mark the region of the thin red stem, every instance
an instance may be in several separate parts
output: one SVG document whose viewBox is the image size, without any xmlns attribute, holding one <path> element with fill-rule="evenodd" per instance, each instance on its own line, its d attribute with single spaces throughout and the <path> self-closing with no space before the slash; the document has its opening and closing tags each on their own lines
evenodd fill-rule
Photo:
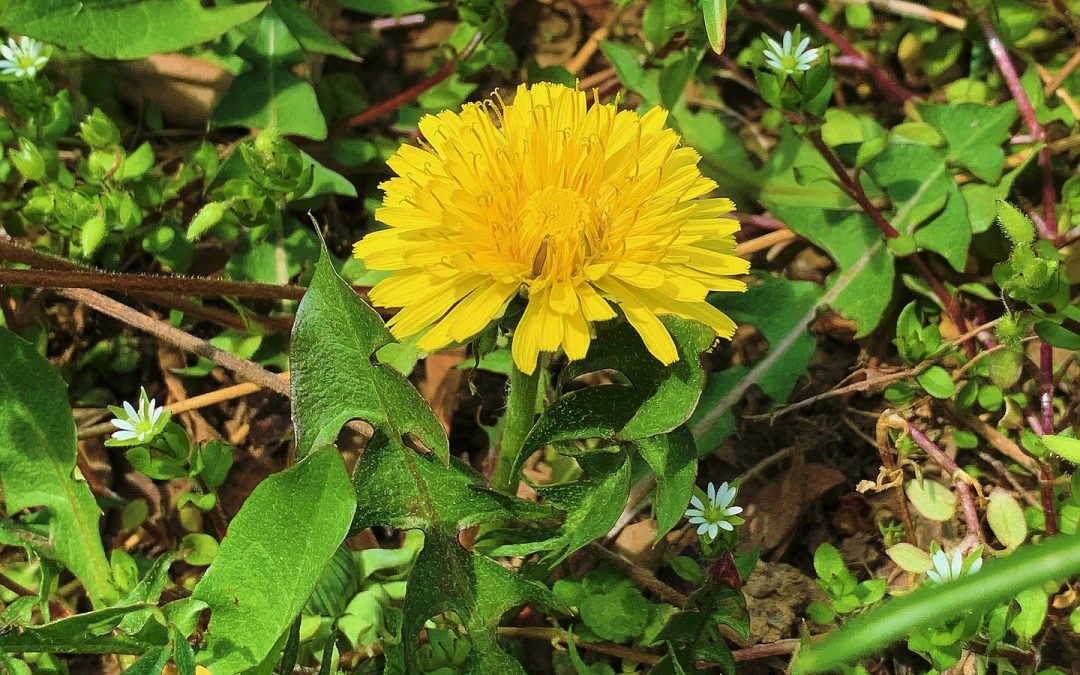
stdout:
<svg viewBox="0 0 1080 675">
<path fill-rule="evenodd" d="M 1023 88 L 1018 74 L 1005 46 L 992 23 L 983 12 L 976 12 L 976 17 L 985 36 L 990 50 L 1011 94 L 1016 101 L 1020 113 L 1030 131 L 1034 142 L 1042 144 L 1038 152 L 1038 162 L 1043 174 L 1042 198 L 1043 214 L 1043 222 L 1039 226 L 1041 236 L 1054 243 L 1058 236 L 1058 230 L 1055 207 L 1056 197 L 1053 177 L 1051 152 L 1046 142 L 1047 138 L 1045 130 L 1039 122 L 1032 104 Z"/>
<path fill-rule="evenodd" d="M 847 56 L 854 66 L 867 72 L 881 90 L 886 94 L 902 103 L 917 96 L 904 87 L 890 74 L 886 71 L 870 56 L 859 51 L 849 42 L 833 27 L 821 19 L 817 12 L 807 2 L 801 2 L 796 10 L 811 23 L 819 31 L 838 47 Z"/>
<path fill-rule="evenodd" d="M 447 60 L 435 73 L 424 80 L 392 97 L 359 113 L 348 120 L 345 125 L 353 128 L 365 126 L 392 112 L 398 108 L 414 100 L 422 94 L 450 77 L 459 61 L 465 59 L 475 50 L 481 39 L 481 33 L 478 32 L 462 52 L 456 58 Z"/>
<path fill-rule="evenodd" d="M 960 500 L 967 528 L 969 532 L 977 537 L 979 541 L 983 541 L 978 514 L 970 486 L 959 474 L 962 470 L 955 461 L 945 453 L 921 431 L 909 422 L 907 422 L 907 431 L 916 444 L 922 449 L 949 473 L 952 478 Z"/>
<path fill-rule="evenodd" d="M 899 238 L 902 234 L 887 220 L 880 210 L 871 201 L 857 180 L 850 176 L 840 160 L 824 141 L 819 130 L 812 130 L 806 135 L 828 164 L 840 182 L 841 186 L 858 204 L 888 238 Z M 906 257 L 924 278 L 947 312 L 961 335 L 968 333 L 968 325 L 958 301 L 949 293 L 940 280 L 916 251 Z M 963 341 L 962 346 L 968 358 L 973 358 L 976 353 L 975 343 L 970 339 Z"/>
</svg>

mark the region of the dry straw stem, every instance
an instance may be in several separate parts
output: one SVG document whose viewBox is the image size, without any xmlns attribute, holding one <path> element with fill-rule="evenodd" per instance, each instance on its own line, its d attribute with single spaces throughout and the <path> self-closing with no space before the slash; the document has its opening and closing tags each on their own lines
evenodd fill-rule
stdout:
<svg viewBox="0 0 1080 675">
<path fill-rule="evenodd" d="M 119 320 L 141 331 L 155 336 L 183 350 L 209 359 L 243 379 L 286 396 L 290 395 L 289 380 L 281 375 L 273 373 L 250 361 L 237 357 L 214 346 L 208 342 L 176 328 L 165 322 L 156 319 L 94 291 L 83 289 L 65 289 L 57 291 L 60 295 L 84 304 L 90 308 Z"/>
<path fill-rule="evenodd" d="M 836 0 L 842 4 L 868 4 L 872 6 L 900 16 L 922 20 L 939 24 L 955 30 L 964 30 L 967 21 L 963 17 L 932 9 L 921 4 L 904 0 Z"/>
<path fill-rule="evenodd" d="M 164 409 L 174 414 L 188 412 L 211 406 L 258 392 L 265 388 L 260 385 L 250 382 L 245 382 L 191 397 L 164 406 Z M 84 440 L 109 433 L 115 429 L 111 422 L 106 422 L 88 427 L 78 432 L 78 440 Z M 279 375 L 284 378 L 289 378 L 289 372 L 285 371 Z"/>
</svg>

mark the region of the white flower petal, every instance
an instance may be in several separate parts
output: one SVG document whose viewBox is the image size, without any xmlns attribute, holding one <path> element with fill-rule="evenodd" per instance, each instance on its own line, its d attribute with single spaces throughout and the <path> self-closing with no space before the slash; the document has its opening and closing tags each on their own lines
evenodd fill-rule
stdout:
<svg viewBox="0 0 1080 675">
<path fill-rule="evenodd" d="M 805 51 L 808 46 L 810 42 L 810 37 L 808 36 L 802 39 L 796 49 L 794 53 L 795 56 L 799 56 Z"/>
<path fill-rule="evenodd" d="M 738 506 L 734 506 L 724 509 L 724 516 L 732 516 L 740 514 L 743 510 L 743 508 Z"/>
<path fill-rule="evenodd" d="M 790 54 L 791 52 L 793 37 L 791 31 L 785 31 L 782 39 L 783 49 L 783 53 L 786 55 Z"/>
<path fill-rule="evenodd" d="M 704 535 L 710 529 L 711 525 L 710 523 L 703 523 L 697 528 L 696 532 L 699 536 Z"/>
<path fill-rule="evenodd" d="M 695 494 L 690 501 L 690 504 L 697 509 L 704 509 L 704 505 L 699 498 Z"/>
<path fill-rule="evenodd" d="M 953 553 L 949 570 L 951 578 L 954 580 L 960 578 L 962 573 L 963 557 L 959 549 L 955 549 Z"/>
<path fill-rule="evenodd" d="M 110 436 L 114 439 L 123 441 L 124 440 L 129 440 L 137 437 L 136 432 L 128 430 L 120 430 L 115 432 Z"/>
<path fill-rule="evenodd" d="M 697 515 L 692 517 L 687 520 L 691 524 L 699 524 L 709 522 L 703 516 Z"/>
<path fill-rule="evenodd" d="M 940 575 L 934 570 L 928 570 L 927 575 L 934 583 L 940 585 L 944 582 Z"/>
<path fill-rule="evenodd" d="M 718 536 L 719 532 L 718 526 L 715 522 L 709 524 L 709 533 L 710 539 L 714 539 Z"/>
<path fill-rule="evenodd" d="M 983 562 L 983 558 L 976 558 L 972 563 L 968 571 L 968 575 L 977 573 L 981 569 Z"/>
<path fill-rule="evenodd" d="M 734 526 L 728 521 L 724 520 L 718 522 L 719 527 L 725 530 L 730 531 L 734 531 Z"/>
<path fill-rule="evenodd" d="M 702 517 L 705 515 L 704 510 L 692 509 L 688 509 L 684 514 L 686 518 Z"/>
<path fill-rule="evenodd" d="M 123 407 L 125 411 L 128 415 L 129 419 L 136 420 L 140 418 L 139 414 L 131 403 L 127 401 L 123 401 Z"/>
<path fill-rule="evenodd" d="M 779 57 L 783 54 L 783 50 L 781 46 L 778 42 L 771 38 L 766 37 L 766 41 L 771 51 Z"/>
<path fill-rule="evenodd" d="M 134 431 L 136 426 L 127 420 L 117 418 L 112 420 L 111 419 L 111 423 L 118 428 L 122 430 Z"/>
<path fill-rule="evenodd" d="M 707 495 L 710 502 L 715 505 L 716 503 L 716 494 L 717 494 L 715 486 L 710 482 L 707 486 Z"/>
</svg>

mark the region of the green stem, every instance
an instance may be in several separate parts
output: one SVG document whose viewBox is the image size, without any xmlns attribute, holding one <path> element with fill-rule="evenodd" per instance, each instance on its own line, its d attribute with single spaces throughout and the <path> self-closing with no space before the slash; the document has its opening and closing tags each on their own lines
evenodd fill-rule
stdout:
<svg viewBox="0 0 1080 675">
<path fill-rule="evenodd" d="M 524 441 L 534 422 L 539 388 L 543 380 L 542 375 L 546 369 L 547 359 L 542 354 L 539 362 L 531 375 L 523 373 L 516 366 L 511 370 L 504 428 L 496 468 L 494 484 L 497 489 L 512 492 L 518 482 L 514 469 L 523 446 Z"/>
</svg>

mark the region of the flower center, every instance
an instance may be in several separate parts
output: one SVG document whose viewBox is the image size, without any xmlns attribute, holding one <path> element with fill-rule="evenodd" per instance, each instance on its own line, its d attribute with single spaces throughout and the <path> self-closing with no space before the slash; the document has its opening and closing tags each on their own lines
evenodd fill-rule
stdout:
<svg viewBox="0 0 1080 675">
<path fill-rule="evenodd" d="M 599 233 L 597 219 L 592 208 L 576 191 L 564 188 L 548 187 L 532 193 L 525 202 L 520 213 L 518 229 L 519 252 L 530 265 L 532 279 L 568 280 L 580 271 L 596 242 Z"/>
</svg>

